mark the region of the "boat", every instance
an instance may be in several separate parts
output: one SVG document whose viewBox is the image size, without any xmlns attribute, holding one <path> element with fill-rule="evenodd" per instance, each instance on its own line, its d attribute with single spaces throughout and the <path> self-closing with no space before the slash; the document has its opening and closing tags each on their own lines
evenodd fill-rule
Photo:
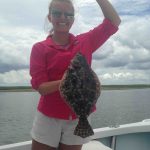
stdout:
<svg viewBox="0 0 150 150">
<path fill-rule="evenodd" d="M 150 150 L 150 119 L 146 119 L 140 122 L 132 123 L 127 124 L 110 126 L 111 127 L 98 128 L 94 129 L 94 136 L 92 136 L 92 140 L 88 143 L 83 145 L 82 150 Z M 5 145 L 0 146 L 0 150 L 31 150 L 31 141 L 27 141 L 23 142 L 11 144 Z"/>
</svg>

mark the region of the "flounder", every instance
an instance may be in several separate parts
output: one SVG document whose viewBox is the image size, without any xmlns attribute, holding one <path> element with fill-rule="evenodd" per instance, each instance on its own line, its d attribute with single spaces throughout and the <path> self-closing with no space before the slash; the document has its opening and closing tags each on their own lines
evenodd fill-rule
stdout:
<svg viewBox="0 0 150 150">
<path fill-rule="evenodd" d="M 72 109 L 75 113 L 79 119 L 78 123 L 74 131 L 74 134 L 83 138 L 85 138 L 94 134 L 93 130 L 88 121 L 87 118 L 90 114 L 92 111 L 93 107 L 96 103 L 100 95 L 101 91 L 101 85 L 99 80 L 96 74 L 91 68 L 87 62 L 85 57 L 84 56 L 84 55 L 79 52 L 78 52 L 71 61 L 71 62 L 68 68 L 65 73 L 60 85 L 60 93 L 61 95 L 67 103 Z"/>
</svg>

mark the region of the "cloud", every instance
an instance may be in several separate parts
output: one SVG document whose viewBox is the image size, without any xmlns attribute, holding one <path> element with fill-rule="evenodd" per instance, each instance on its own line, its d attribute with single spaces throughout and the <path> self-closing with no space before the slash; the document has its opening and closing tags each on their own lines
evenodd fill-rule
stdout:
<svg viewBox="0 0 150 150">
<path fill-rule="evenodd" d="M 5 86 L 12 85 L 28 85 L 30 84 L 30 80 L 29 71 L 28 69 L 22 69 L 17 71 L 13 70 L 9 71 L 10 72 L 0 73 L 0 86 L 4 86 L 5 84 Z"/>
<path fill-rule="evenodd" d="M 102 80 L 104 84 L 108 84 L 141 83 L 150 83 L 150 45 L 149 40 L 150 30 L 149 31 L 150 24 L 150 5 L 149 0 L 141 0 L 143 1 L 135 0 L 120 0 L 118 1 L 114 0 L 110 0 L 119 13 L 121 17 L 122 21 L 119 31 L 114 35 L 100 48 L 93 55 L 93 60 L 92 67 L 96 72 Z M 29 65 L 30 54 L 32 46 L 35 42 L 40 41 L 45 39 L 47 35 L 44 32 L 45 17 L 47 16 L 49 0 L 30 0 L 24 1 L 16 0 L 10 1 L 6 0 L 4 1 L 0 1 L 0 26 L 1 24 L 0 33 L 0 84 L 6 85 L 13 84 L 25 84 L 29 83 L 30 78 L 28 73 Z M 75 5 L 76 9 L 76 17 L 75 22 L 71 30 L 75 35 L 85 32 L 93 28 L 97 25 L 102 22 L 103 18 L 103 14 L 95 0 L 87 0 L 86 2 L 79 0 L 74 0 Z M 21 74 L 22 78 L 20 76 Z"/>
<path fill-rule="evenodd" d="M 3 25 L 6 25 L 14 27 L 19 26 L 26 26 L 34 28 L 38 28 L 38 29 L 43 27 L 43 23 L 48 11 L 48 4 L 49 0 L 37 0 L 39 1 L 33 0 L 29 0 L 25 1 L 15 0 L 12 1 L 8 0 L 2 0 L 4 1 L 0 1 L 0 17 L 3 21 L 2 20 Z"/>
<path fill-rule="evenodd" d="M 129 70 L 127 71 L 120 71 L 122 72 L 117 71 L 106 73 L 102 73 L 104 74 L 99 75 L 99 77 L 102 83 L 103 84 L 107 85 L 108 84 L 119 84 L 117 83 L 122 84 L 141 84 L 146 83 L 148 82 L 149 84 L 150 78 L 150 77 L 149 77 L 145 74 L 142 72 L 138 71 L 134 71 L 134 73 L 131 69 L 129 72 Z"/>
<path fill-rule="evenodd" d="M 105 43 L 93 56 L 93 57 L 97 64 L 98 62 L 101 63 L 102 68 L 103 67 L 111 67 L 113 68 L 122 67 L 130 69 L 150 69 L 150 46 L 149 39 L 147 38 L 150 34 L 149 25 L 150 27 L 150 17 L 146 17 L 140 18 L 136 17 L 131 19 L 133 20 L 129 20 L 121 25 L 118 33 Z"/>
<path fill-rule="evenodd" d="M 29 59 L 31 50 L 33 43 L 42 39 L 42 33 L 28 28 L 16 27 L 18 28 L 5 28 L 5 27 L 0 29 L 0 54 L 1 52 L 0 59 L 0 73 L 4 72 L 9 71 L 12 69 L 18 70 L 22 68 L 28 68 L 29 66 Z"/>
<path fill-rule="evenodd" d="M 134 16 L 134 15 L 138 16 L 142 16 L 148 14 L 149 14 L 150 9 L 150 5 L 149 0 L 141 0 L 143 1 L 135 0 L 125 0 L 127 1 L 122 0 L 116 1 L 117 0 L 112 0 L 112 2 L 117 10 L 118 10 L 119 14 L 123 16 L 123 15 L 127 15 L 130 16 L 128 15 Z"/>
</svg>

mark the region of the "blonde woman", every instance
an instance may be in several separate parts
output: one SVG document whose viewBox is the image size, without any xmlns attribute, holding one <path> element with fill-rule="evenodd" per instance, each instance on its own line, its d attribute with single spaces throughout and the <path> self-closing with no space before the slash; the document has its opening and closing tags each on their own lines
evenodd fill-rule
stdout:
<svg viewBox="0 0 150 150">
<path fill-rule="evenodd" d="M 92 58 L 92 53 L 98 49 L 108 38 L 116 32 L 121 21 L 117 13 L 113 7 L 108 0 L 96 0 L 102 11 L 104 15 L 104 20 L 99 25 L 92 29 L 88 32 L 75 36 L 69 32 L 74 22 L 74 16 L 75 12 L 72 0 L 52 0 L 49 6 L 48 20 L 52 24 L 53 28 L 52 32 L 48 36 L 45 40 L 38 42 L 34 44 L 32 49 L 30 63 L 30 73 L 32 78 L 31 81 L 32 87 L 38 91 L 41 95 L 38 106 L 36 115 L 31 133 L 32 137 L 32 150 L 56 150 L 59 146 L 59 150 L 81 150 L 83 144 L 91 140 L 91 137 L 83 138 L 74 135 L 73 132 L 76 125 L 77 125 L 78 119 L 74 112 L 71 109 L 64 101 L 59 92 L 59 86 L 64 73 L 70 63 L 71 60 L 78 51 L 82 52 L 91 66 Z M 95 107 L 93 111 L 97 110 Z"/>
</svg>

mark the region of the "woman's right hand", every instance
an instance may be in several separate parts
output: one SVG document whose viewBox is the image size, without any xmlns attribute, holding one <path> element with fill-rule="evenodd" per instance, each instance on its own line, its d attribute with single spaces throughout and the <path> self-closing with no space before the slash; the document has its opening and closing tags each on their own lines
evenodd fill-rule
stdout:
<svg viewBox="0 0 150 150">
<path fill-rule="evenodd" d="M 57 81 L 52 81 L 43 83 L 39 86 L 38 91 L 41 95 L 45 95 L 50 94 L 54 92 L 59 90 L 59 88 L 61 80 L 55 80 Z"/>
</svg>

